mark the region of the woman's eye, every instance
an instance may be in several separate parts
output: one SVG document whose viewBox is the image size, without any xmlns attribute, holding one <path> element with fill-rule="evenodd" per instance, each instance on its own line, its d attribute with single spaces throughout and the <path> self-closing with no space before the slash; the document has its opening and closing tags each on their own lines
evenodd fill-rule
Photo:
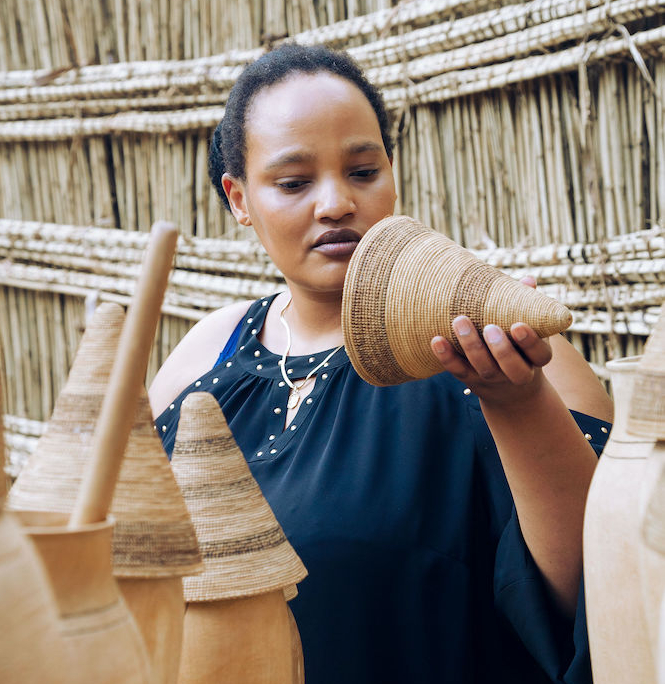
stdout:
<svg viewBox="0 0 665 684">
<path fill-rule="evenodd" d="M 362 169 L 353 171 L 351 175 L 356 177 L 365 178 L 370 178 L 378 173 L 378 168 L 372 168 L 370 169 Z"/>
<path fill-rule="evenodd" d="M 301 188 L 306 185 L 308 181 L 304 180 L 288 180 L 278 182 L 277 185 L 281 190 L 288 192 L 292 192 Z"/>
</svg>

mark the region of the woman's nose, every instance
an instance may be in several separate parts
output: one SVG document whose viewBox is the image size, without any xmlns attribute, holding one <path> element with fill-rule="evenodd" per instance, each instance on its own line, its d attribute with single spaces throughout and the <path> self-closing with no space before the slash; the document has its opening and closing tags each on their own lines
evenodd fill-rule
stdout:
<svg viewBox="0 0 665 684">
<path fill-rule="evenodd" d="M 346 183 L 341 180 L 335 179 L 329 179 L 324 181 L 320 182 L 316 199 L 314 214 L 316 220 L 328 220 L 338 221 L 347 215 L 352 214 L 356 211 L 356 207 L 351 188 Z"/>
</svg>

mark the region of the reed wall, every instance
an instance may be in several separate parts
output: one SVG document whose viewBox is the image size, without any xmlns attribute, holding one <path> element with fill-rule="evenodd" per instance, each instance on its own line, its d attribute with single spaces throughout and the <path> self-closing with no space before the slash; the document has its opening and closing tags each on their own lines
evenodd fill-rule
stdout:
<svg viewBox="0 0 665 684">
<path fill-rule="evenodd" d="M 149 370 L 149 377 L 193 322 L 217 305 L 270 292 L 281 286 L 281 278 L 250 234 L 222 211 L 207 178 L 206 161 L 209 136 L 223 114 L 227 94 L 243 65 L 286 38 L 347 48 L 381 88 L 394 118 L 398 211 L 412 215 L 515 275 L 532 272 L 545 290 L 566 302 L 576 313 L 570 336 L 603 377 L 606 359 L 640 352 L 665 292 L 665 7 L 663 0 L 534 0 L 517 4 L 484 0 L 253 0 L 102 0 L 83 4 L 70 0 L 6 0 L 0 8 L 0 329 L 6 378 L 3 392 L 10 450 L 19 455 L 29 448 L 63 384 L 84 325 L 86 307 L 102 298 L 129 301 L 146 233 L 155 219 L 172 220 L 183 235 Z"/>
</svg>

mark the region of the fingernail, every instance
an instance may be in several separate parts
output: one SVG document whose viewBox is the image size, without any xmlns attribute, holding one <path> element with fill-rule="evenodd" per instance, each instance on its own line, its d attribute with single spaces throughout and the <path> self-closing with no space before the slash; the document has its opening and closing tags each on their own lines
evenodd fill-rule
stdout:
<svg viewBox="0 0 665 684">
<path fill-rule="evenodd" d="M 472 328 L 468 320 L 464 318 L 462 318 L 455 321 L 456 325 L 456 331 L 458 335 L 466 336 L 471 333 Z"/>
<path fill-rule="evenodd" d="M 517 341 L 521 341 L 525 340 L 527 336 L 527 332 L 523 326 L 516 326 L 511 332 L 512 337 Z"/>
<path fill-rule="evenodd" d="M 446 347 L 441 337 L 437 337 L 432 340 L 432 345 L 435 352 L 440 355 L 444 355 L 446 352 Z"/>
<path fill-rule="evenodd" d="M 499 343 L 503 337 L 501 328 L 495 325 L 487 325 L 484 330 L 486 340 L 490 343 L 493 344 Z"/>
</svg>

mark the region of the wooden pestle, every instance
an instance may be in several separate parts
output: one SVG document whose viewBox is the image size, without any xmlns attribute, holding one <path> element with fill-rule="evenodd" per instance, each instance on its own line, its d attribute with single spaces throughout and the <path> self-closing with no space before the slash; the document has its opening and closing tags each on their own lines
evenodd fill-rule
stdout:
<svg viewBox="0 0 665 684">
<path fill-rule="evenodd" d="M 93 437 L 93 454 L 89 465 L 86 470 L 69 524 L 70 528 L 77 528 L 82 525 L 104 521 L 109 511 L 122 460 L 134 419 L 141 385 L 144 381 L 148 361 L 177 242 L 177 230 L 173 224 L 159 220 L 152 226 L 150 238 L 135 291 L 120 338 L 118 351 L 109 382 L 108 392 L 102 405 L 98 422 Z"/>
</svg>

